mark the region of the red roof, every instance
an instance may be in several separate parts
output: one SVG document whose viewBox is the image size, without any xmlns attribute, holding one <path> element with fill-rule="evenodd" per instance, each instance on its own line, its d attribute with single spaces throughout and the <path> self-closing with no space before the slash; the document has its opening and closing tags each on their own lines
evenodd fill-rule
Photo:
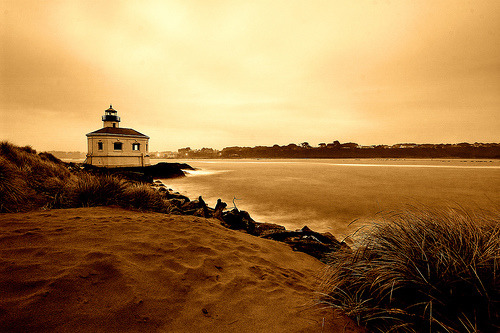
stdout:
<svg viewBox="0 0 500 333">
<path fill-rule="evenodd" d="M 88 136 L 121 136 L 136 137 L 149 138 L 149 137 L 133 129 L 128 128 L 110 127 L 105 127 L 87 134 L 85 135 Z"/>
</svg>

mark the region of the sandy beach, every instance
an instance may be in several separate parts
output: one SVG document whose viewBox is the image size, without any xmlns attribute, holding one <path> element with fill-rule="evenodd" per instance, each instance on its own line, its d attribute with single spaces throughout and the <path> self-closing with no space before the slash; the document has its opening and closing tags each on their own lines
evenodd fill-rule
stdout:
<svg viewBox="0 0 500 333">
<path fill-rule="evenodd" d="M 64 209 L 0 215 L 0 325 L 2 331 L 113 332 L 359 332 L 352 322 L 328 309 L 323 309 L 315 303 L 318 279 L 325 264 L 302 252 L 294 252 L 285 244 L 256 237 L 220 226 L 219 221 L 189 216 L 180 216 L 133 211 L 115 207 L 95 207 L 90 208 Z"/>
</svg>

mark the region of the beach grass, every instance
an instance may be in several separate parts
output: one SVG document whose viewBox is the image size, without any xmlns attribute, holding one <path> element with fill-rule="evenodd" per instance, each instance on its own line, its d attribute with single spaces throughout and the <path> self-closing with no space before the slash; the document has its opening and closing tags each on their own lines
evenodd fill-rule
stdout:
<svg viewBox="0 0 500 333">
<path fill-rule="evenodd" d="M 96 174 L 80 171 L 71 172 L 66 164 L 49 153 L 38 153 L 29 146 L 19 147 L 7 142 L 0 142 L 0 212 L 19 212 L 31 210 L 37 208 L 64 208 L 87 207 L 117 205 L 122 207 L 161 212 L 168 212 L 170 205 L 158 192 L 152 189 L 147 185 L 129 181 L 114 175 Z"/>
<path fill-rule="evenodd" d="M 70 182 L 65 188 L 69 201 L 69 206 L 80 207 L 86 207 L 101 206 L 114 205 L 118 204 L 119 200 L 125 189 L 126 185 L 125 181 L 111 175 L 96 175 L 85 173 L 81 173 Z"/>
<path fill-rule="evenodd" d="M 331 256 L 328 268 L 323 279 L 321 302 L 334 309 L 342 311 L 373 332 L 499 332 L 500 272 L 500 221 L 498 213 L 486 212 L 471 212 L 460 209 L 443 209 L 417 208 L 403 212 L 386 214 L 380 222 L 374 223 L 358 237 L 358 244 L 354 250 L 337 252 Z"/>
<path fill-rule="evenodd" d="M 172 206 L 158 191 L 153 189 L 149 186 L 144 184 L 133 184 L 126 187 L 122 195 L 122 206 L 129 207 L 141 210 L 145 210 L 159 212 L 168 213 Z"/>
<path fill-rule="evenodd" d="M 18 147 L 6 142 L 0 142 L 0 212 L 13 212 L 29 210 L 47 204 L 51 199 L 58 192 L 62 186 L 70 177 L 70 171 L 62 162 L 58 163 L 52 161 L 47 158 L 48 154 L 42 155 L 38 155 L 35 150 L 28 146 L 24 147 Z"/>
</svg>

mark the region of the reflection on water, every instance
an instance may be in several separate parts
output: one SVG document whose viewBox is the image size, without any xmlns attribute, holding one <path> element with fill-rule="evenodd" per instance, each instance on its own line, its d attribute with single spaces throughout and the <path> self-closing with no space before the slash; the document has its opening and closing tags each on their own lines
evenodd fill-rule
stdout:
<svg viewBox="0 0 500 333">
<path fill-rule="evenodd" d="M 290 229 L 296 229 L 307 225 L 314 230 L 331 232 L 340 237 L 353 231 L 357 226 L 348 226 L 350 222 L 358 218 L 371 217 L 380 211 L 403 209 L 407 205 L 424 205 L 438 207 L 449 205 L 459 205 L 486 208 L 499 207 L 500 199 L 500 161 L 446 160 L 329 160 L 196 160 L 182 161 L 198 169 L 184 178 L 164 180 L 165 184 L 192 198 L 201 195 L 210 206 L 214 206 L 219 197 L 232 208 L 233 202 L 240 209 L 249 211 L 254 219 L 261 222 L 269 222 L 281 224 Z"/>
<path fill-rule="evenodd" d="M 190 177 L 193 176 L 202 176 L 211 175 L 219 173 L 221 173 L 229 171 L 230 170 L 209 170 L 201 169 L 197 169 L 195 170 L 184 170 L 185 174 Z"/>
</svg>

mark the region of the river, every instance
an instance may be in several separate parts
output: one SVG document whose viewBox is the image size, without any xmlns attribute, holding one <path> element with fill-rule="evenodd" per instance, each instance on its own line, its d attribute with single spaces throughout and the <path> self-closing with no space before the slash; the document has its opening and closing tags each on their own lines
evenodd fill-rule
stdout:
<svg viewBox="0 0 500 333">
<path fill-rule="evenodd" d="M 362 223 L 350 223 L 355 220 L 365 222 L 375 218 L 378 213 L 408 208 L 408 205 L 432 207 L 460 206 L 473 208 L 496 209 L 500 206 L 500 160 L 487 160 L 363 159 L 296 159 L 278 160 L 266 159 L 244 160 L 174 160 L 178 162 L 187 163 L 198 170 L 188 172 L 188 177 L 162 180 L 166 185 L 193 199 L 201 195 L 212 208 L 219 197 L 228 204 L 228 208 L 234 205 L 239 209 L 248 211 L 255 221 L 277 223 L 293 230 L 306 226 L 317 231 L 328 231 L 340 238 L 350 234 Z M 173 162 L 173 160 L 152 160 L 153 164 L 162 161 Z"/>
</svg>

